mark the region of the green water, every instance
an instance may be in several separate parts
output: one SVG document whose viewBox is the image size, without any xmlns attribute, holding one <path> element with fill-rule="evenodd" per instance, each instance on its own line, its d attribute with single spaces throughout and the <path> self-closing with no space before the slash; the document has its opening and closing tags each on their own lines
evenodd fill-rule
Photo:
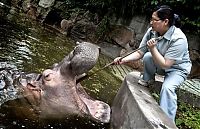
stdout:
<svg viewBox="0 0 200 129">
<path fill-rule="evenodd" d="M 50 67 L 55 63 L 60 61 L 72 50 L 76 42 L 54 30 L 54 29 L 43 26 L 34 21 L 30 22 L 32 20 L 22 17 L 9 15 L 9 20 L 2 18 L 0 20 L 0 66 L 7 66 L 26 72 L 35 72 L 40 73 L 44 70 Z M 109 129 L 111 124 L 94 123 L 96 122 L 76 118 L 72 120 L 52 121 L 48 123 L 38 125 L 38 121 L 23 120 L 19 120 L 14 118 L 10 119 L 6 118 L 4 114 L 0 113 L 0 129 L 21 128 L 29 128 L 27 129 L 35 128 L 60 128 L 83 129 Z M 121 81 L 112 74 L 110 69 L 108 68 L 97 73 L 92 76 L 86 80 L 82 81 L 81 83 L 87 92 L 90 96 L 96 99 L 101 100 L 107 103 L 111 106 L 113 100 L 121 83 Z M 101 54 L 98 62 L 92 70 L 93 71 L 103 66 L 111 60 L 104 55 Z"/>
</svg>

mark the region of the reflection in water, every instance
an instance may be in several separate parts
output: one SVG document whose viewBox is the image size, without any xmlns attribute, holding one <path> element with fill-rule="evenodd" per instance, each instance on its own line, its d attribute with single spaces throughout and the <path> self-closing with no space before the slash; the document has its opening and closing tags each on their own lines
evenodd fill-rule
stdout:
<svg viewBox="0 0 200 129">
<path fill-rule="evenodd" d="M 0 38 L 1 43 L 0 46 L 0 54 L 1 60 L 0 58 L 1 63 L 4 62 L 8 62 L 11 64 L 9 65 L 21 64 L 23 58 L 29 58 L 28 56 L 30 52 L 29 48 L 28 50 L 29 44 L 27 44 L 23 41 L 20 41 L 20 39 L 18 39 L 22 37 L 18 37 L 19 32 L 17 32 L 17 29 L 15 30 L 9 26 L 5 25 L 1 20 L 0 29 L 1 30 L 0 33 L 1 37 Z M 17 58 L 18 56 L 18 60 Z"/>
<path fill-rule="evenodd" d="M 45 68 L 48 66 L 52 65 L 52 63 L 57 62 L 63 58 L 65 54 L 69 52 L 72 48 L 74 44 L 70 46 L 70 41 L 64 40 L 59 40 L 59 36 L 55 33 L 49 33 L 43 29 L 39 30 L 39 27 L 34 29 L 30 28 L 25 28 L 25 26 L 19 26 L 19 24 L 15 24 L 10 22 L 6 22 L 3 20 L 1 20 L 0 28 L 0 32 L 1 36 L 0 38 L 1 42 L 0 49 L 1 50 L 0 55 L 1 58 L 0 61 L 9 63 L 11 65 L 15 65 L 18 69 L 22 69 L 27 71 L 31 71 L 36 68 L 37 70 L 41 68 Z"/>
<path fill-rule="evenodd" d="M 41 73 L 45 69 L 60 61 L 71 51 L 75 44 L 69 39 L 58 33 L 46 31 L 46 29 L 36 23 L 31 23 L 18 21 L 20 18 L 13 20 L 16 22 L 4 20 L 1 17 L 0 22 L 0 70 L 4 72 L 4 70 L 20 70 L 26 72 L 37 72 Z M 7 129 L 16 128 L 25 128 L 29 129 L 34 128 L 57 128 L 86 129 L 108 129 L 110 124 L 105 124 L 97 123 L 76 117 L 73 119 L 68 120 L 68 118 L 61 120 L 52 120 L 42 121 L 38 120 L 34 121 L 28 119 L 24 119 L 20 120 L 15 118 L 15 117 L 12 113 L 13 111 L 7 107 L 1 107 L 0 112 L 0 128 L 9 128 Z M 102 70 L 102 71 L 89 78 L 89 79 L 82 82 L 86 90 L 91 97 L 101 100 L 111 105 L 113 99 L 120 84 L 120 81 L 116 78 L 108 71 Z M 16 99 L 17 93 L 16 89 L 12 87 L 8 87 L 7 90 L 0 90 L 1 97 L 1 101 L 7 101 L 6 97 L 11 100 L 12 99 Z M 102 66 L 98 64 L 94 69 L 96 69 Z M 102 62 L 103 58 L 99 58 L 102 65 Z M 0 84 L 3 87 L 4 84 Z"/>
</svg>

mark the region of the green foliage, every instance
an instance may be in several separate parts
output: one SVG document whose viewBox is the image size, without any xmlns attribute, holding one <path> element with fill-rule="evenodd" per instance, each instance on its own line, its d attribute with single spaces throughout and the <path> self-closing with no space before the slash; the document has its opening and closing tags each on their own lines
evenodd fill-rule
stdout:
<svg viewBox="0 0 200 129">
<path fill-rule="evenodd" d="M 178 102 L 178 107 L 176 115 L 176 126 L 180 129 L 200 129 L 200 109 L 190 105 L 182 102 Z M 155 93 L 154 91 L 151 91 L 151 94 L 158 103 L 159 103 L 160 96 L 159 93 Z"/>
<path fill-rule="evenodd" d="M 159 94 L 158 94 L 154 92 L 151 94 L 156 101 L 159 102 L 159 98 L 160 98 Z"/>
<path fill-rule="evenodd" d="M 188 129 L 200 129 L 200 111 L 199 109 L 192 106 L 184 103 L 180 103 L 178 108 L 177 115 L 176 124 L 178 128 L 183 129 L 181 128 Z"/>
</svg>

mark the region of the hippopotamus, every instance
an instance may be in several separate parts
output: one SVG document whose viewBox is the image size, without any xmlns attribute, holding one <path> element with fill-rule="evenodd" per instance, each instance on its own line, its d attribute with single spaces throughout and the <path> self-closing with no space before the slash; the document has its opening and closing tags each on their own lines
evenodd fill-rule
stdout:
<svg viewBox="0 0 200 129">
<path fill-rule="evenodd" d="M 81 42 L 60 62 L 54 65 L 50 68 L 45 70 L 40 74 L 36 73 L 22 74 L 16 77 L 13 82 L 15 86 L 20 88 L 19 92 L 24 99 L 23 104 L 29 105 L 31 109 L 29 110 L 20 111 L 20 114 L 27 115 L 27 111 L 29 111 L 34 114 L 30 117 L 36 116 L 40 118 L 40 119 L 44 118 L 50 118 L 55 119 L 59 118 L 64 118 L 67 116 L 76 115 L 89 118 L 98 122 L 109 123 L 110 119 L 110 106 L 104 102 L 99 100 L 94 99 L 88 95 L 84 89 L 81 85 L 77 80 L 81 75 L 87 72 L 92 69 L 95 65 L 98 59 L 100 49 L 97 45 L 87 42 Z"/>
</svg>

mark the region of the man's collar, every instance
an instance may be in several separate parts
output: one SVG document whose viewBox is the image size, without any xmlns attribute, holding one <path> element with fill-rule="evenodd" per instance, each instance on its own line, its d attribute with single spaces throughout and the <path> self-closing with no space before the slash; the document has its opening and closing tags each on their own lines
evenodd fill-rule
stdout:
<svg viewBox="0 0 200 129">
<path fill-rule="evenodd" d="M 165 39 L 170 40 L 173 33 L 175 29 L 175 26 L 171 26 L 168 30 L 163 36 Z"/>
</svg>

